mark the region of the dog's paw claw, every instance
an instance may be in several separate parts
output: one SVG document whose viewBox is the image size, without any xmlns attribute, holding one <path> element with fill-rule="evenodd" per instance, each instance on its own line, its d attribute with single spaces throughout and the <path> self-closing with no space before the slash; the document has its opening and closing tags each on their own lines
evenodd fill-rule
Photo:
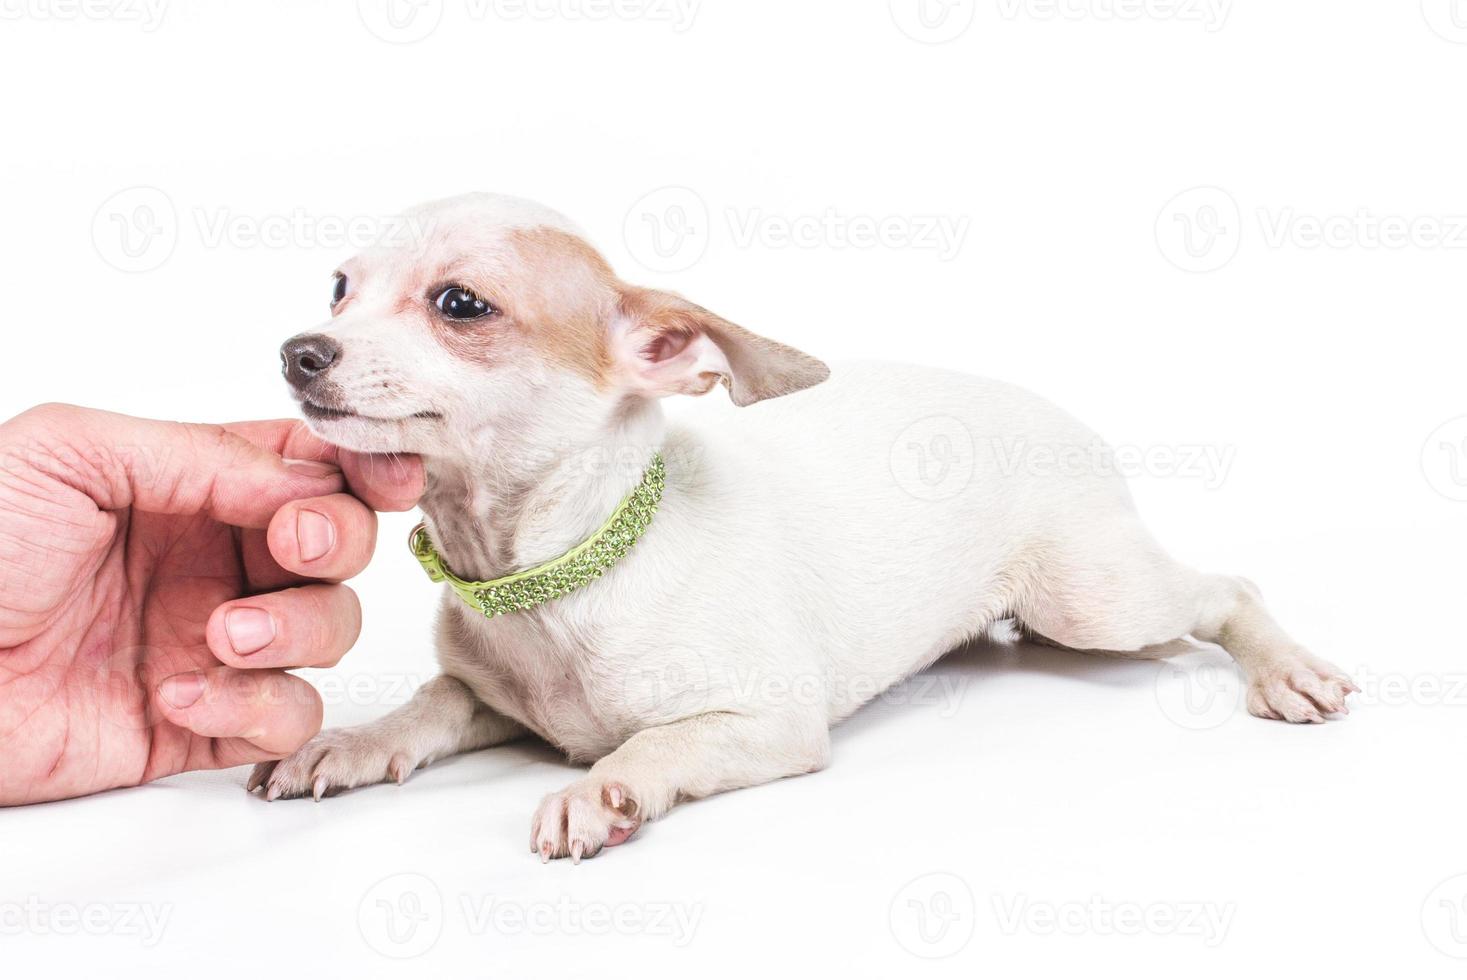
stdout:
<svg viewBox="0 0 1467 980">
<path fill-rule="evenodd" d="M 252 793 L 263 784 L 274 768 L 276 762 L 271 761 L 259 763 L 253 768 L 246 785 L 246 793 Z"/>
<path fill-rule="evenodd" d="M 285 759 L 258 764 L 246 783 L 248 792 L 263 787 L 266 801 L 309 796 L 316 802 L 347 789 L 391 780 L 400 784 L 406 780 L 415 767 L 417 760 L 369 731 L 342 729 L 323 731 Z"/>
<path fill-rule="evenodd" d="M 542 863 L 554 858 L 570 857 L 573 863 L 596 856 L 603 848 L 622 844 L 635 833 L 642 821 L 636 800 L 624 784 L 606 783 L 588 777 L 558 793 L 545 797 L 532 820 L 532 850 L 540 855 Z"/>
<path fill-rule="evenodd" d="M 1349 709 L 1346 700 L 1351 693 L 1358 693 L 1358 688 L 1339 668 L 1306 654 L 1299 653 L 1273 665 L 1250 681 L 1247 698 L 1248 711 L 1256 716 L 1301 724 L 1322 724 L 1331 715 L 1348 715 Z"/>
</svg>

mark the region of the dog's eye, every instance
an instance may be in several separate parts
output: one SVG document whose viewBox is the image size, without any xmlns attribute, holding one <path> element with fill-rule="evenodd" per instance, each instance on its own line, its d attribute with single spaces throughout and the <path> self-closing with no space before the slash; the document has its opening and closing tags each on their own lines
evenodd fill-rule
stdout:
<svg viewBox="0 0 1467 980">
<path fill-rule="evenodd" d="M 331 303 L 333 308 L 345 298 L 348 287 L 348 281 L 346 276 L 338 273 L 334 277 L 333 291 Z"/>
<path fill-rule="evenodd" d="M 491 308 L 489 304 L 464 287 L 454 286 L 444 289 L 435 299 L 436 307 L 450 318 L 464 320 L 477 318 L 488 314 Z"/>
<path fill-rule="evenodd" d="M 471 320 L 480 318 L 496 312 L 493 306 L 462 286 L 450 286 L 442 291 L 434 301 L 437 308 L 447 317 L 453 320 Z"/>
</svg>

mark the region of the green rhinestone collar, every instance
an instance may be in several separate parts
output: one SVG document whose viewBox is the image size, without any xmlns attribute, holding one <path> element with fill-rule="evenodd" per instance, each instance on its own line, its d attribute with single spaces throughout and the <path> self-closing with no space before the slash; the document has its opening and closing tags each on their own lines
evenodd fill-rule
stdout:
<svg viewBox="0 0 1467 980">
<path fill-rule="evenodd" d="M 417 524 L 410 536 L 410 549 L 433 582 L 446 582 L 463 601 L 490 619 L 508 612 L 527 610 L 564 595 L 592 581 L 625 556 L 650 525 L 661 499 L 666 481 L 663 457 L 655 453 L 638 486 L 621 502 L 609 520 L 587 540 L 565 554 L 542 565 L 515 574 L 483 582 L 469 582 L 455 576 L 434 547 L 424 523 Z"/>
</svg>

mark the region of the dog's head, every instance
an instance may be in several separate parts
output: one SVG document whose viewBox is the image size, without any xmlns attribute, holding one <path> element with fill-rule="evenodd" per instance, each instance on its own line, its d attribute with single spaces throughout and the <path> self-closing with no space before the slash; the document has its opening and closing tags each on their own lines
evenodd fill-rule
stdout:
<svg viewBox="0 0 1467 980">
<path fill-rule="evenodd" d="M 529 201 L 494 195 L 470 195 L 418 207 L 399 227 L 412 229 L 411 240 L 371 248 L 342 265 L 335 274 L 329 322 L 287 341 L 281 350 L 285 374 L 312 428 L 327 441 L 360 451 L 453 454 L 472 446 L 479 434 L 512 425 L 562 439 L 584 437 L 625 415 L 628 404 L 673 394 L 703 394 L 721 381 L 736 404 L 745 405 L 805 388 L 825 380 L 829 369 L 815 358 L 761 337 L 673 294 L 625 285 L 564 217 Z"/>
</svg>

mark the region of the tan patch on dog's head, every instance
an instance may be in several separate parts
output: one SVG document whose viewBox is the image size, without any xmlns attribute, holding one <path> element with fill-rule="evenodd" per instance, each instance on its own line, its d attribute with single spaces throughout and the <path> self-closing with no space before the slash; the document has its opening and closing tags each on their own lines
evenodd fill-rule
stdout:
<svg viewBox="0 0 1467 980">
<path fill-rule="evenodd" d="M 617 280 L 611 268 L 599 252 L 583 239 L 559 229 L 539 228 L 513 231 L 507 237 L 518 258 L 515 291 L 520 321 L 525 325 L 529 342 L 549 362 L 569 369 L 600 385 L 605 383 L 611 362 L 607 345 L 607 326 L 617 298 Z"/>
<path fill-rule="evenodd" d="M 610 373 L 605 330 L 617 296 L 615 276 L 602 256 L 588 243 L 568 231 L 547 227 L 508 230 L 492 249 L 467 249 L 462 258 L 419 278 L 424 293 L 451 283 L 461 284 L 494 306 L 500 313 L 484 320 L 457 323 L 429 315 L 435 338 L 453 355 L 484 364 L 502 363 L 504 359 L 524 355 L 538 356 L 544 363 L 572 371 L 601 387 Z"/>
</svg>

